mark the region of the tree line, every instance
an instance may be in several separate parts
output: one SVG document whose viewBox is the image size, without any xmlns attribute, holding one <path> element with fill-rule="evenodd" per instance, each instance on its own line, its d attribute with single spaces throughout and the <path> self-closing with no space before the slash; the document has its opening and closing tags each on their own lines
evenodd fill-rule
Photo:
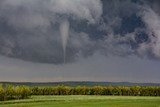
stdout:
<svg viewBox="0 0 160 107">
<path fill-rule="evenodd" d="M 30 97 L 31 95 L 31 89 L 28 87 L 24 86 L 20 86 L 6 85 L 0 85 L 0 101 L 14 100 L 18 99 L 16 100 L 21 99 L 26 99 Z"/>
<path fill-rule="evenodd" d="M 16 99 L 24 99 L 28 98 L 32 95 L 102 95 L 119 96 L 160 96 L 160 87 L 145 87 L 135 86 L 131 87 L 115 86 L 117 87 L 109 86 L 96 86 L 92 87 L 82 86 L 72 87 L 66 86 L 60 85 L 62 86 L 46 87 L 34 87 L 20 86 L 4 85 L 0 85 L 0 100 L 2 101 Z"/>
<path fill-rule="evenodd" d="M 160 87 L 142 87 L 138 86 L 130 87 L 121 87 L 105 86 L 96 86 L 92 87 L 80 86 L 75 87 L 61 86 L 58 86 L 54 87 L 35 87 L 31 88 L 32 95 L 103 95 L 120 96 L 160 96 Z"/>
</svg>

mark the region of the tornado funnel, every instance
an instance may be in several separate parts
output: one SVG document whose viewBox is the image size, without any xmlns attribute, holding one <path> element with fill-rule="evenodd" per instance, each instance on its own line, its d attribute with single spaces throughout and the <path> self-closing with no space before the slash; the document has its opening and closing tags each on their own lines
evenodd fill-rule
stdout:
<svg viewBox="0 0 160 107">
<path fill-rule="evenodd" d="M 68 20 L 66 20 L 62 21 L 62 23 L 60 25 L 60 31 L 62 42 L 63 54 L 63 58 L 65 64 L 66 61 L 66 49 L 69 36 L 69 28 L 70 24 L 69 24 Z"/>
</svg>

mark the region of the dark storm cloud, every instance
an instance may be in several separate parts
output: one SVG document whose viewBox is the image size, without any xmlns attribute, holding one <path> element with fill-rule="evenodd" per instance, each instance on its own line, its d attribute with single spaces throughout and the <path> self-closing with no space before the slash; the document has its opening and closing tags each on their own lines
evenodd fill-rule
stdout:
<svg viewBox="0 0 160 107">
<path fill-rule="evenodd" d="M 122 0 L 124 1 L 115 1 L 107 0 L 109 1 L 91 0 L 81 0 L 77 1 L 65 0 L 66 1 L 58 0 L 33 0 L 2 0 L 0 5 L 0 41 L 0 53 L 3 55 L 22 59 L 36 62 L 49 63 L 59 63 L 63 62 L 63 56 L 62 41 L 60 35 L 59 27 L 61 23 L 64 19 L 69 21 L 71 25 L 69 33 L 70 36 L 68 42 L 66 52 L 67 60 L 68 62 L 76 60 L 80 56 L 88 56 L 93 55 L 95 51 L 102 51 L 104 55 L 111 54 L 124 56 L 131 54 L 135 54 L 143 56 L 147 55 L 151 55 L 159 58 L 160 54 L 159 49 L 159 39 L 154 39 L 159 37 L 158 29 L 160 24 L 154 25 L 159 22 L 158 8 L 156 0 L 153 4 L 148 2 L 138 1 Z"/>
<path fill-rule="evenodd" d="M 93 55 L 97 51 L 101 51 L 105 55 L 111 54 L 116 55 L 124 56 L 132 54 L 136 54 L 139 56 L 146 56 L 159 58 L 160 54 L 159 41 L 159 13 L 159 1 L 150 2 L 139 0 L 140 1 L 124 0 L 119 0 L 115 1 L 109 0 L 80 0 L 76 1 L 66 0 L 27 0 L 1 0 L 0 7 L 0 51 L 1 55 L 17 58 L 30 61 L 46 63 L 63 63 L 63 53 L 61 35 L 59 27 L 64 20 L 68 20 L 70 24 L 69 37 L 66 48 L 66 58 L 67 62 L 75 61 L 80 56 L 84 57 Z"/>
<path fill-rule="evenodd" d="M 7 0 L 1 1 L 0 12 L 0 38 L 1 42 L 0 49 L 0 53 L 3 55 L 22 59 L 27 60 L 39 62 L 56 63 L 61 63 L 63 60 L 63 53 L 59 27 L 61 23 L 64 19 L 67 20 L 72 19 L 74 22 L 79 21 L 79 22 L 84 21 L 89 24 L 96 24 L 99 19 L 102 13 L 102 3 L 98 0 L 85 0 L 75 1 L 65 0 L 67 1 L 59 0 L 33 0 L 35 1 L 29 0 Z M 87 38 L 88 34 L 83 33 L 79 32 L 79 33 L 74 32 L 74 27 L 70 32 L 71 37 L 73 35 L 77 36 L 70 39 L 70 42 L 67 53 L 67 58 L 69 62 L 75 59 L 74 57 L 80 51 L 85 54 L 85 47 L 81 50 L 82 45 L 88 44 L 90 43 L 86 43 L 82 44 L 77 42 L 88 42 Z M 82 37 L 77 37 L 82 34 Z"/>
<path fill-rule="evenodd" d="M 26 81 L 30 80 L 37 81 L 44 81 L 40 79 L 43 77 L 45 81 L 52 81 L 67 80 L 72 79 L 85 80 L 110 81 L 135 81 L 134 78 L 138 78 L 137 81 L 146 81 L 145 77 L 154 82 L 159 82 L 159 78 L 158 74 L 160 54 L 160 2 L 156 0 L 85 0 L 0 0 L 0 75 L 3 80 L 9 80 L 9 78 L 16 81 L 21 80 Z M 66 52 L 66 64 L 64 64 L 64 49 Z M 17 75 L 21 77 L 16 80 Z M 158 59 L 157 63 L 154 59 Z M 129 63 L 129 67 L 125 65 Z M 145 76 L 142 76 L 144 72 Z M 124 79 L 125 77 L 129 78 Z"/>
</svg>

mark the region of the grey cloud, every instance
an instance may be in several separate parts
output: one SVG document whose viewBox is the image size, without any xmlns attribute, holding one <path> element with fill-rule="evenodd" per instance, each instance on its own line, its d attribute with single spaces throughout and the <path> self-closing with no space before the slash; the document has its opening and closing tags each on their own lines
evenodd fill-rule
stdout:
<svg viewBox="0 0 160 107">
<path fill-rule="evenodd" d="M 46 0 L 48 1 L 38 0 L 33 1 L 31 0 L 28 1 L 24 0 L 5 0 L 7 1 L 2 1 L 0 10 L 1 14 L 1 28 L 5 30 L 3 31 L 2 29 L 1 36 L 2 39 L 1 44 L 1 53 L 4 55 L 22 59 L 27 60 L 45 62 L 59 63 L 62 62 L 62 55 L 63 57 L 62 47 L 59 28 L 60 23 L 65 19 L 69 19 L 70 16 L 74 20 L 84 20 L 88 21 L 88 23 L 92 24 L 97 22 L 99 19 L 102 13 L 102 5 L 100 1 L 101 0 L 88 0 L 73 1 L 67 0 L 63 1 L 59 0 Z M 5 26 L 4 28 L 3 24 L 4 22 Z"/>
<path fill-rule="evenodd" d="M 160 82 L 159 72 L 160 44 L 159 32 L 160 28 L 159 23 L 160 23 L 159 14 L 158 1 L 150 2 L 150 0 L 115 0 L 117 1 L 109 0 L 0 0 L 0 75 L 0 80 L 4 81 L 72 81 L 76 80 L 83 81 L 119 81 L 142 82 Z M 63 64 L 64 61 L 63 56 L 63 47 L 61 35 L 63 30 L 69 34 L 68 36 L 67 43 L 65 40 L 66 54 L 66 64 Z M 61 31 L 60 29 L 62 25 L 64 29 Z M 69 24 L 65 24 L 66 21 Z"/>
<path fill-rule="evenodd" d="M 97 53 L 90 57 L 86 59 L 82 58 L 78 61 L 79 62 L 62 65 L 47 64 L 35 63 L 25 62 L 21 60 L 13 59 L 0 56 L 0 81 L 22 81 L 20 82 L 26 81 L 37 82 L 68 81 L 112 81 L 116 82 L 119 81 L 140 82 L 155 82 L 159 83 L 160 82 L 159 77 L 160 79 L 159 70 L 159 62 L 155 61 L 151 61 L 147 59 L 141 59 L 135 56 L 126 57 L 126 58 L 119 57 L 115 57 L 111 56 L 107 58 L 104 56 L 98 53 Z"/>
<path fill-rule="evenodd" d="M 159 58 L 160 56 L 160 37 L 159 39 L 160 31 L 159 33 L 160 27 L 160 17 L 158 13 L 155 13 L 157 12 L 151 9 L 153 8 L 149 8 L 148 6 L 144 8 L 146 9 L 144 10 L 147 10 L 142 13 L 140 13 L 142 16 L 143 20 L 145 23 L 148 36 L 149 36 L 150 42 L 141 44 L 139 50 L 140 48 L 140 52 L 145 53 L 144 51 L 148 51 L 157 58 Z"/>
<path fill-rule="evenodd" d="M 122 1 L 118 0 L 116 1 L 108 0 L 76 0 L 78 1 L 70 0 L 30 0 L 2 0 L 0 4 L 0 53 L 6 56 L 35 62 L 48 63 L 61 64 L 63 61 L 63 49 L 60 30 L 60 26 L 63 20 L 68 20 L 70 24 L 69 38 L 66 46 L 66 50 L 67 62 L 72 62 L 82 57 L 86 57 L 91 56 L 97 51 L 106 56 L 110 55 L 123 56 L 133 55 L 153 57 L 160 58 L 159 45 L 159 27 L 158 25 L 159 21 L 158 4 L 156 0 L 153 4 L 148 1 L 139 0 L 141 1 L 124 0 Z"/>
</svg>

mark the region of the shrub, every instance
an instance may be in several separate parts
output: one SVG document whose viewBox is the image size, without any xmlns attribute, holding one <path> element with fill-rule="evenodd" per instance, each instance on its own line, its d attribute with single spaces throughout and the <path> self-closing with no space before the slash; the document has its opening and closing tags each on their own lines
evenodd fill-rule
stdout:
<svg viewBox="0 0 160 107">
<path fill-rule="evenodd" d="M 31 94 L 31 91 L 29 87 L 23 86 L 19 86 L 5 85 L 0 85 L 0 101 L 3 101 L 15 99 L 22 99 L 29 98 Z"/>
</svg>

